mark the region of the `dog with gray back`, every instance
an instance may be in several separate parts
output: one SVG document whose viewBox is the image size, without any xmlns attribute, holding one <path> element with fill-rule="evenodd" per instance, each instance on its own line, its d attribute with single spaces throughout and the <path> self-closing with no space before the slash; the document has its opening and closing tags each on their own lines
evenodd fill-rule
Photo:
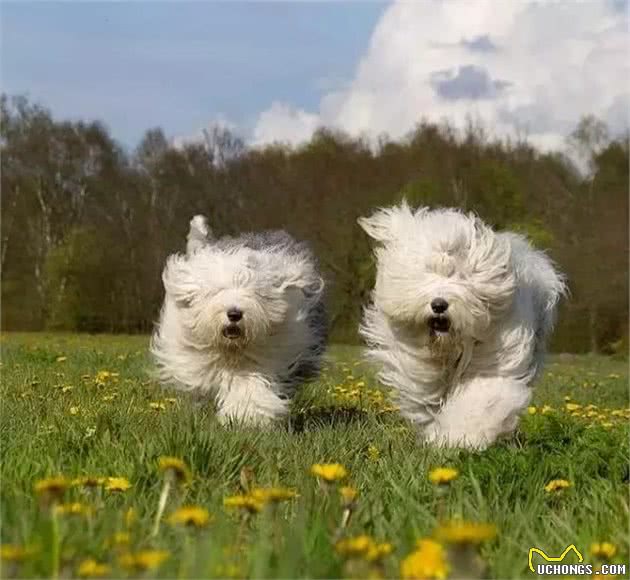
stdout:
<svg viewBox="0 0 630 580">
<path fill-rule="evenodd" d="M 377 210 L 372 216 L 359 219 L 359 224 L 376 243 L 377 276 L 371 304 L 365 310 L 361 331 L 368 345 L 368 355 L 377 365 L 381 382 L 392 388 L 402 414 L 416 424 L 424 440 L 441 445 L 481 449 L 494 442 L 499 436 L 512 433 L 531 398 L 531 385 L 542 369 L 547 340 L 552 330 L 558 301 L 565 293 L 564 279 L 550 259 L 517 233 L 496 233 L 476 216 L 453 209 L 412 209 L 404 203 L 398 206 Z"/>
<path fill-rule="evenodd" d="M 213 398 L 221 421 L 236 420 L 247 423 L 264 423 L 283 417 L 288 411 L 290 400 L 301 384 L 318 373 L 327 337 L 326 316 L 323 300 L 324 282 L 315 259 L 307 244 L 294 240 L 286 231 L 273 231 L 214 239 L 204 216 L 195 216 L 190 223 L 186 252 L 168 257 L 162 276 L 165 289 L 165 297 L 159 320 L 152 338 L 151 351 L 157 366 L 159 380 L 181 390 Z"/>
</svg>

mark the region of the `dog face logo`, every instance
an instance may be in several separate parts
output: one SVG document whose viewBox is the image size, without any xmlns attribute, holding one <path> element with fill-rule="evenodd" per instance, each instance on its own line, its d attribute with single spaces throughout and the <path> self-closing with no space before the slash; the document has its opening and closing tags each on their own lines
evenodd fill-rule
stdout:
<svg viewBox="0 0 630 580">
<path fill-rule="evenodd" d="M 187 257 L 171 255 L 163 276 L 166 291 L 179 309 L 185 322 L 184 326 L 194 343 L 234 350 L 242 349 L 251 344 L 257 344 L 270 336 L 279 332 L 282 325 L 300 315 L 300 311 L 307 306 L 311 288 L 320 284 L 319 279 L 303 265 L 278 254 L 257 251 L 246 247 L 227 249 L 208 245 Z"/>
<path fill-rule="evenodd" d="M 540 555 L 546 562 L 562 562 L 567 555 L 572 552 L 576 555 L 579 563 L 583 563 L 583 556 L 573 543 L 564 550 L 560 556 L 554 557 L 549 556 L 541 549 L 534 547 L 530 548 L 528 556 L 528 562 L 529 568 L 532 572 L 537 573 L 537 571 L 534 567 L 533 562 L 533 558 L 535 553 Z"/>
<path fill-rule="evenodd" d="M 453 210 L 429 211 L 425 208 L 412 212 L 408 205 L 404 204 L 398 207 L 380 210 L 370 217 L 359 219 L 359 225 L 379 244 L 375 252 L 378 264 L 378 272 L 374 295 L 375 304 L 388 318 L 394 330 L 401 334 L 437 343 L 482 338 L 495 319 L 507 310 L 512 301 L 515 283 L 510 266 L 510 245 L 474 216 L 468 216 Z"/>
</svg>

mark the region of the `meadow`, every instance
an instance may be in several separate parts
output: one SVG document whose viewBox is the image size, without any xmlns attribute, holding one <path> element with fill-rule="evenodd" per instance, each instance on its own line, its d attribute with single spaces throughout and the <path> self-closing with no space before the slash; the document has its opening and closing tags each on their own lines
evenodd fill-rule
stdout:
<svg viewBox="0 0 630 580">
<path fill-rule="evenodd" d="M 424 447 L 397 413 L 356 347 L 332 346 L 322 378 L 304 388 L 287 423 L 266 431 L 218 425 L 210 408 L 160 387 L 151 379 L 146 337 L 8 333 L 2 336 L 1 428 L 2 432 L 1 501 L 2 577 L 38 577 L 291 578 L 372 577 L 443 578 L 449 576 L 508 578 L 535 577 L 528 567 L 528 550 L 534 546 L 556 556 L 573 543 L 589 563 L 628 563 L 629 406 L 627 362 L 599 356 L 551 356 L 532 402 L 517 434 L 481 453 Z M 578 561 L 569 553 L 566 563 Z"/>
</svg>

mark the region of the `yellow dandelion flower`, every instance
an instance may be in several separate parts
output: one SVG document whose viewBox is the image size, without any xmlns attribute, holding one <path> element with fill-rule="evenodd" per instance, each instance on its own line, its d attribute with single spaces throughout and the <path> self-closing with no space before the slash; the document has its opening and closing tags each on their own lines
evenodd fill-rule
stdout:
<svg viewBox="0 0 630 580">
<path fill-rule="evenodd" d="M 341 555 L 347 558 L 356 557 L 364 557 L 375 545 L 374 539 L 367 535 L 361 535 L 344 539 L 337 542 L 334 549 Z"/>
<path fill-rule="evenodd" d="M 615 556 L 617 552 L 617 549 L 615 545 L 609 542 L 602 542 L 600 543 L 595 543 L 591 544 L 590 549 L 591 554 L 596 558 L 605 559 L 609 560 Z"/>
<path fill-rule="evenodd" d="M 571 487 L 571 483 L 567 480 L 563 479 L 555 479 L 550 481 L 544 486 L 544 490 L 548 493 L 552 493 L 554 492 L 561 491 L 570 487 Z"/>
<path fill-rule="evenodd" d="M 343 465 L 337 463 L 333 464 L 314 464 L 311 468 L 311 474 L 329 483 L 342 480 L 346 478 L 348 474 L 347 471 Z"/>
<path fill-rule="evenodd" d="M 70 385 L 67 385 L 62 387 L 61 392 L 65 394 L 66 393 L 72 390 L 73 390 L 74 387 Z"/>
<path fill-rule="evenodd" d="M 118 373 L 113 373 L 109 371 L 105 370 L 100 370 L 102 371 L 98 371 L 94 378 L 94 383 L 99 387 L 105 386 L 106 383 L 113 379 L 115 379 L 118 377 Z"/>
<path fill-rule="evenodd" d="M 339 488 L 339 492 L 342 498 L 343 503 L 347 506 L 353 504 L 356 500 L 358 496 L 358 492 L 355 487 L 347 486 L 343 486 Z"/>
<path fill-rule="evenodd" d="M 93 559 L 87 559 L 82 561 L 77 570 L 77 575 L 80 577 L 103 577 L 111 575 L 111 567 L 105 564 L 100 563 Z"/>
<path fill-rule="evenodd" d="M 2 544 L 0 547 L 0 559 L 7 562 L 20 562 L 32 556 L 36 552 L 35 548 L 28 546 L 22 546 L 14 544 Z"/>
<path fill-rule="evenodd" d="M 74 416 L 75 415 L 76 415 L 79 413 L 80 407 L 78 406 L 71 406 L 69 409 L 69 413 Z"/>
<path fill-rule="evenodd" d="M 72 481 L 72 485 L 76 487 L 80 487 L 93 488 L 97 487 L 105 482 L 105 478 L 101 477 L 93 476 L 80 476 L 82 477 L 76 478 Z"/>
<path fill-rule="evenodd" d="M 111 395 L 106 395 L 102 397 L 102 401 L 105 402 L 109 402 L 113 401 L 116 397 L 116 394 L 109 394 Z"/>
<path fill-rule="evenodd" d="M 429 539 L 424 539 L 417 543 L 417 549 L 406 557 L 401 563 L 400 572 L 403 579 L 408 580 L 431 579 L 442 580 L 446 578 L 450 570 L 447 559 L 444 547 L 439 543 Z"/>
<path fill-rule="evenodd" d="M 126 478 L 120 477 L 108 477 L 105 484 L 105 490 L 112 492 L 123 492 L 128 490 L 132 485 Z"/>
<path fill-rule="evenodd" d="M 370 562 L 378 562 L 389 555 L 393 552 L 393 545 L 387 541 L 383 543 L 375 543 L 368 551 L 365 556 L 365 559 Z"/>
<path fill-rule="evenodd" d="M 250 493 L 252 497 L 264 503 L 276 503 L 289 500 L 294 498 L 298 495 L 296 491 L 288 488 L 276 487 L 269 488 L 253 488 Z"/>
<path fill-rule="evenodd" d="M 570 412 L 579 410 L 580 408 L 581 410 L 581 405 L 574 403 L 568 403 L 565 405 L 565 409 Z"/>
<path fill-rule="evenodd" d="M 170 553 L 168 551 L 160 550 L 146 550 L 135 553 L 130 553 L 122 555 L 119 560 L 120 565 L 125 569 L 138 571 L 153 570 L 157 568 L 166 560 L 170 557 Z"/>
<path fill-rule="evenodd" d="M 65 362 L 67 359 L 67 357 L 65 356 L 60 356 L 56 358 L 56 362 L 59 363 Z"/>
<path fill-rule="evenodd" d="M 603 428 L 608 429 L 612 428 L 615 425 L 611 422 L 602 422 L 601 425 Z"/>
<path fill-rule="evenodd" d="M 211 520 L 211 516 L 205 508 L 194 506 L 186 506 L 178 509 L 169 516 L 168 521 L 171 525 L 181 525 L 199 528 L 207 526 Z"/>
<path fill-rule="evenodd" d="M 536 406 L 530 406 L 527 408 L 528 414 L 532 415 L 536 414 L 537 410 Z"/>
<path fill-rule="evenodd" d="M 154 410 L 160 411 L 166 409 L 166 405 L 162 402 L 149 402 L 149 407 Z"/>
<path fill-rule="evenodd" d="M 105 548 L 117 547 L 121 547 L 128 546 L 131 542 L 131 535 L 126 532 L 116 532 L 110 537 L 105 541 Z"/>
<path fill-rule="evenodd" d="M 554 411 L 553 407 L 552 407 L 548 405 L 544 405 L 541 410 L 542 415 L 543 414 L 547 414 Z"/>
<path fill-rule="evenodd" d="M 56 477 L 48 478 L 36 481 L 34 485 L 34 490 L 37 495 L 55 498 L 61 497 L 64 493 L 71 485 L 71 481 L 67 478 L 63 476 L 58 476 Z"/>
<path fill-rule="evenodd" d="M 366 534 L 353 537 L 344 539 L 337 542 L 335 548 L 338 553 L 345 558 L 362 558 L 370 562 L 378 562 L 393 552 L 393 547 L 389 542 L 378 543 Z"/>
<path fill-rule="evenodd" d="M 448 467 L 441 467 L 433 469 L 429 473 L 428 478 L 431 483 L 437 485 L 442 485 L 447 484 L 454 480 L 459 476 L 459 472 L 457 469 Z"/>
<path fill-rule="evenodd" d="M 84 516 L 86 517 L 92 515 L 94 511 L 92 507 L 82 503 L 78 502 L 74 502 L 72 503 L 60 504 L 54 507 L 55 511 L 58 515 L 62 515 L 66 516 L 70 515 L 79 516 Z"/>
<path fill-rule="evenodd" d="M 177 482 L 181 484 L 189 484 L 192 478 L 191 472 L 185 462 L 175 457 L 163 456 L 158 459 L 158 464 L 159 470 L 174 477 Z"/>
<path fill-rule="evenodd" d="M 439 540 L 451 543 L 466 544 L 476 544 L 495 538 L 497 533 L 496 525 L 485 523 L 470 522 L 458 520 L 454 520 L 440 525 L 435 532 L 435 537 Z"/>
<path fill-rule="evenodd" d="M 377 447 L 373 445 L 369 445 L 367 452 L 368 458 L 373 461 L 374 461 L 378 460 L 380 456 L 380 452 L 378 448 Z"/>
<path fill-rule="evenodd" d="M 265 503 L 249 495 L 237 495 L 224 498 L 224 507 L 241 509 L 250 513 L 259 513 L 263 508 Z"/>
</svg>

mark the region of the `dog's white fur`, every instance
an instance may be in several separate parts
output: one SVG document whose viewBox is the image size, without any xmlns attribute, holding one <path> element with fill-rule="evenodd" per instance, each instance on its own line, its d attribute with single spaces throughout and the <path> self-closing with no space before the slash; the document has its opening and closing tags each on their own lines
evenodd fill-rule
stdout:
<svg viewBox="0 0 630 580">
<path fill-rule="evenodd" d="M 287 412 L 290 399 L 300 382 L 315 373 L 324 347 L 325 331 L 321 299 L 324 284 L 311 253 L 305 245 L 295 242 L 286 232 L 271 232 L 214 240 L 203 216 L 196 216 L 191 220 L 186 253 L 169 256 L 163 274 L 165 298 L 159 321 L 152 340 L 151 350 L 157 365 L 160 380 L 182 390 L 215 399 L 220 419 L 259 423 L 282 417 Z M 242 319 L 232 324 L 228 318 L 228 311 L 235 308 L 242 312 Z M 229 326 L 236 336 L 227 336 Z"/>
<path fill-rule="evenodd" d="M 531 399 L 531 384 L 542 368 L 546 340 L 554 323 L 556 304 L 565 291 L 563 278 L 545 254 L 532 248 L 524 237 L 513 233 L 495 233 L 476 216 L 451 209 L 412 209 L 404 203 L 391 208 L 378 210 L 370 218 L 360 218 L 359 223 L 370 237 L 376 240 L 377 277 L 371 304 L 365 311 L 361 331 L 369 346 L 368 356 L 380 366 L 380 381 L 394 389 L 402 414 L 419 426 L 425 439 L 440 445 L 484 448 L 501 435 L 510 433 L 516 428 L 521 413 Z M 451 326 L 445 331 L 432 329 L 436 316 L 430 304 L 436 297 L 448 301 L 448 308 L 443 316 Z"/>
</svg>

